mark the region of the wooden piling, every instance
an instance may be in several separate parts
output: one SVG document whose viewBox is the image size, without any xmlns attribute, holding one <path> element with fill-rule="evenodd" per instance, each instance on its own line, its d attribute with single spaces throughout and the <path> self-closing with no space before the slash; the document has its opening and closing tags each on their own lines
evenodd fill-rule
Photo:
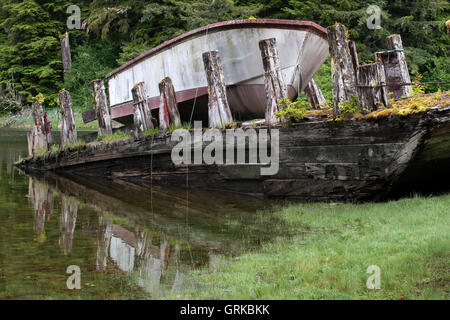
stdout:
<svg viewBox="0 0 450 320">
<path fill-rule="evenodd" d="M 160 99 L 159 115 L 160 127 L 160 131 L 166 131 L 170 125 L 179 126 L 181 125 L 181 121 L 180 116 L 178 109 L 176 97 L 174 87 L 170 77 L 166 77 L 159 82 Z"/>
<path fill-rule="evenodd" d="M 94 109 L 96 113 L 99 126 L 98 131 L 98 136 L 108 135 L 112 135 L 112 126 L 110 113 L 106 97 L 104 84 L 102 79 L 96 79 L 91 82 L 92 84 L 94 96 Z"/>
<path fill-rule="evenodd" d="M 71 54 L 69 40 L 69 36 L 67 32 L 65 34 L 60 37 L 61 48 L 62 54 L 62 61 L 64 76 L 68 75 L 70 73 L 71 67 Z"/>
<path fill-rule="evenodd" d="M 141 82 L 134 85 L 132 89 L 133 104 L 134 114 L 133 118 L 134 120 L 134 135 L 137 140 L 141 133 L 150 129 L 153 128 L 152 118 L 150 109 L 148 101 L 147 93 L 144 82 Z"/>
<path fill-rule="evenodd" d="M 340 112 L 341 103 L 354 97 L 358 97 L 358 93 L 356 79 L 356 73 L 354 68 L 353 61 L 349 46 L 345 28 L 343 24 L 336 23 L 336 24 L 327 28 L 328 32 L 328 36 L 329 48 L 331 57 L 333 89 L 333 107 L 334 115 L 338 116 Z"/>
<path fill-rule="evenodd" d="M 38 151 L 42 150 L 47 152 L 53 143 L 53 136 L 51 130 L 51 124 L 48 119 L 48 115 L 46 112 L 44 113 L 42 105 L 43 101 L 43 95 L 38 95 L 35 102 L 32 105 L 32 112 L 34 123 L 32 131 L 27 134 L 28 147 L 29 155 L 32 156 Z"/>
<path fill-rule="evenodd" d="M 276 40 L 274 37 L 269 39 L 264 39 L 259 42 L 259 46 L 261 53 L 265 75 L 266 108 L 265 115 L 266 124 L 271 124 L 279 122 L 274 113 L 278 111 L 278 104 L 283 98 L 287 98 L 287 88 L 285 84 L 281 70 L 281 68 Z"/>
<path fill-rule="evenodd" d="M 403 48 L 401 36 L 397 34 L 394 34 L 387 37 L 387 51 L 374 53 L 377 61 L 381 61 L 383 63 L 384 67 L 386 82 L 390 85 L 387 89 L 393 96 L 396 99 L 404 97 L 410 97 L 412 94 L 412 85 L 401 85 L 411 83 L 411 81 Z M 390 86 L 392 84 L 399 84 L 399 86 Z"/>
<path fill-rule="evenodd" d="M 203 61 L 208 84 L 208 111 L 209 127 L 212 128 L 223 127 L 233 121 L 231 111 L 228 102 L 226 92 L 226 88 L 220 55 L 218 51 L 203 52 Z"/>
<path fill-rule="evenodd" d="M 58 103 L 60 107 L 61 115 L 61 129 L 60 150 L 63 150 L 67 144 L 76 142 L 78 138 L 77 137 L 77 131 L 73 111 L 72 107 L 72 103 L 70 93 L 66 90 L 60 90 L 58 97 Z"/>
<path fill-rule="evenodd" d="M 322 93 L 322 92 L 314 79 L 315 78 L 312 78 L 305 88 L 305 93 L 308 101 L 314 109 L 328 108 L 329 107 Z"/>
<path fill-rule="evenodd" d="M 368 111 L 372 111 L 377 110 L 380 105 L 388 106 L 388 102 L 387 91 L 385 86 L 386 82 L 384 68 L 382 63 L 378 61 L 378 62 L 370 64 L 359 66 L 358 75 L 359 97 L 360 102 L 362 107 Z"/>
<path fill-rule="evenodd" d="M 349 40 L 348 43 L 349 48 L 352 61 L 353 68 L 355 72 L 356 77 L 358 77 L 359 58 L 358 55 L 355 42 Z"/>
</svg>

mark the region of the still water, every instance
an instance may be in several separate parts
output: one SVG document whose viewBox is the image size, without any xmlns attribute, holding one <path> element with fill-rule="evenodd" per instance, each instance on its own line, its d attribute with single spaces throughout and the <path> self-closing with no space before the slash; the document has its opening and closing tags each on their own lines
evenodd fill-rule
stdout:
<svg viewBox="0 0 450 320">
<path fill-rule="evenodd" d="M 154 187 L 145 189 L 138 186 L 122 182 L 59 176 L 51 174 L 29 176 L 14 168 L 13 162 L 27 154 L 26 131 L 0 129 L 0 299 L 160 299 L 177 293 L 187 285 L 187 278 L 192 285 L 192 271 L 204 268 L 210 270 L 221 257 L 236 256 L 259 247 L 279 234 L 272 226 L 281 224 L 270 209 L 276 204 L 264 200 L 223 193 L 215 193 L 173 188 Z M 68 278 L 67 268 L 74 265 L 81 269 L 81 290 L 69 290 L 66 283 Z"/>
</svg>

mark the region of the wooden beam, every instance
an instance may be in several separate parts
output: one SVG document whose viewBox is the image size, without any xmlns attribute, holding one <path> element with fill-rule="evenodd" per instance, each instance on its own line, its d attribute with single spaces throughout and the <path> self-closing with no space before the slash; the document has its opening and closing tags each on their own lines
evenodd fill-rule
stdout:
<svg viewBox="0 0 450 320">
<path fill-rule="evenodd" d="M 208 111 L 209 127 L 212 128 L 223 127 L 232 122 L 233 118 L 231 112 L 227 99 L 226 88 L 220 55 L 218 51 L 203 52 L 203 61 L 208 84 Z"/>
<path fill-rule="evenodd" d="M 103 80 L 99 79 L 91 81 L 93 90 L 94 98 L 94 108 L 96 113 L 99 126 L 98 131 L 98 136 L 108 135 L 112 135 L 112 126 L 110 112 L 107 101 L 105 91 Z"/>
<path fill-rule="evenodd" d="M 63 150 L 67 144 L 73 143 L 77 141 L 77 131 L 73 111 L 72 107 L 72 103 L 70 93 L 66 90 L 60 90 L 58 97 L 58 103 L 60 107 L 61 115 L 61 131 L 60 150 Z"/>
<path fill-rule="evenodd" d="M 314 79 L 315 78 L 312 78 L 305 88 L 305 93 L 308 101 L 314 109 L 328 108 L 329 107 L 322 93 L 322 92 Z"/>
<path fill-rule="evenodd" d="M 134 135 L 137 140 L 141 133 L 150 129 L 153 128 L 152 118 L 150 109 L 148 101 L 147 93 L 144 82 L 139 82 L 132 87 L 133 107 L 134 113 L 133 117 L 134 121 Z"/>
<path fill-rule="evenodd" d="M 160 122 L 160 127 L 161 131 L 166 131 L 170 125 L 179 126 L 181 125 L 181 120 L 178 108 L 177 103 L 174 87 L 172 81 L 169 77 L 165 77 L 165 78 L 161 80 L 159 84 L 160 98 L 159 116 Z"/>
<path fill-rule="evenodd" d="M 337 23 L 336 24 L 327 28 L 328 32 L 328 39 L 331 58 L 333 89 L 333 103 L 334 115 L 338 116 L 340 112 L 341 103 L 354 97 L 358 97 L 358 93 L 356 79 L 356 74 L 353 63 L 354 59 L 352 58 L 344 25 Z"/>
<path fill-rule="evenodd" d="M 265 75 L 266 110 L 265 115 L 266 123 L 271 124 L 279 122 L 274 113 L 278 111 L 278 104 L 283 98 L 287 98 L 287 88 L 285 84 L 281 70 L 281 68 L 276 40 L 274 37 L 269 39 L 264 39 L 259 42 L 259 46 L 261 53 Z"/>
</svg>

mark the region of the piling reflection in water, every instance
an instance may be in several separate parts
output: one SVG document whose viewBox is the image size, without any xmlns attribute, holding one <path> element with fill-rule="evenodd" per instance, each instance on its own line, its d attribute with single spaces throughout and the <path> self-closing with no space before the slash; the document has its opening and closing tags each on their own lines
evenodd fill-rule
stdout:
<svg viewBox="0 0 450 320">
<path fill-rule="evenodd" d="M 40 182 L 30 177 L 29 180 L 28 198 L 30 203 L 34 205 L 34 219 L 33 228 L 38 242 L 44 242 L 46 237 L 45 236 L 45 223 L 49 221 L 53 211 L 53 206 L 54 198 L 49 186 L 45 183 Z"/>
<path fill-rule="evenodd" d="M 157 298 L 182 290 L 186 274 L 192 270 L 203 266 L 212 270 L 221 255 L 236 254 L 240 250 L 251 247 L 262 240 L 261 231 L 268 236 L 266 225 L 257 225 L 254 218 L 254 205 L 264 203 L 261 199 L 248 198 L 247 202 L 239 208 L 229 202 L 229 196 L 215 197 L 214 205 L 205 198 L 206 193 L 197 193 L 180 189 L 168 190 L 156 187 L 151 191 L 142 187 L 121 181 L 121 183 L 85 180 L 75 177 L 68 178 L 48 173 L 44 176 L 34 176 L 29 178 L 29 198 L 35 208 L 35 231 L 38 238 L 45 234 L 45 223 L 51 216 L 53 206 L 57 207 L 60 199 L 61 214 L 59 222 L 59 245 L 63 253 L 67 255 L 76 250 L 77 238 L 76 229 L 81 230 L 83 235 L 93 240 L 96 248 L 95 270 L 102 272 L 110 270 L 119 270 L 129 275 L 135 283 L 153 297 Z M 97 222 L 83 223 L 77 226 L 77 219 L 82 208 L 97 211 Z M 243 227 L 250 233 L 243 232 Z"/>
<path fill-rule="evenodd" d="M 78 209 L 78 205 L 76 201 L 65 195 L 61 193 L 60 197 L 61 201 L 61 209 L 60 232 L 60 236 L 59 243 L 62 250 L 67 254 L 71 251 L 77 216 Z"/>
<path fill-rule="evenodd" d="M 279 235 L 284 223 L 269 211 L 259 215 L 255 211 L 273 207 L 273 202 L 231 194 L 153 186 L 147 187 L 128 182 L 60 176 L 50 173 L 42 175 L 27 175 L 13 168 L 13 161 L 27 154 L 26 131 L 1 131 L 0 139 L 0 298 L 42 299 L 55 298 L 115 299 L 152 297 L 162 298 L 191 286 L 198 287 L 197 280 L 191 271 L 200 268 L 212 269 L 222 255 L 237 255 L 257 247 Z M 68 290 L 66 285 L 67 275 L 65 271 L 69 265 L 78 265 L 82 273 L 82 291 Z"/>
</svg>

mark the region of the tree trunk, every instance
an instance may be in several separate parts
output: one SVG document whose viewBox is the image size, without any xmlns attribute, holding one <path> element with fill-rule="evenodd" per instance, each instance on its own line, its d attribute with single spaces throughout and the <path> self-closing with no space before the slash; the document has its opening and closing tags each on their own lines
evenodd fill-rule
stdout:
<svg viewBox="0 0 450 320">
<path fill-rule="evenodd" d="M 62 54 L 62 61 L 64 76 L 66 76 L 70 73 L 71 67 L 71 56 L 69 40 L 69 36 L 67 32 L 60 38 L 60 39 Z"/>
<path fill-rule="evenodd" d="M 153 128 L 152 118 L 150 109 L 148 101 L 147 93 L 144 82 L 136 83 L 132 90 L 133 101 L 134 115 L 134 135 L 137 140 L 141 133 Z"/>
<path fill-rule="evenodd" d="M 231 111 L 228 102 L 226 92 L 226 87 L 219 51 L 210 51 L 203 53 L 203 59 L 208 85 L 208 112 L 209 126 L 210 128 L 223 127 L 233 121 Z"/>
<path fill-rule="evenodd" d="M 405 55 L 403 51 L 401 36 L 396 34 L 387 37 L 387 47 L 388 51 L 375 53 L 376 60 L 383 62 L 386 81 L 389 84 L 399 84 L 399 86 L 388 86 L 387 88 L 388 92 L 391 92 L 394 98 L 397 99 L 404 97 L 408 97 L 412 95 L 412 85 L 402 85 L 400 84 L 411 83 Z"/>
<path fill-rule="evenodd" d="M 265 74 L 265 82 L 266 104 L 265 119 L 267 124 L 270 124 L 279 122 L 274 113 L 278 111 L 278 104 L 283 98 L 287 98 L 287 88 L 284 81 L 281 69 L 278 50 L 275 38 L 261 40 L 259 43 Z"/>
<path fill-rule="evenodd" d="M 333 90 L 333 107 L 335 116 L 339 116 L 341 103 L 354 97 L 358 97 L 358 92 L 356 82 L 356 74 L 353 63 L 354 59 L 351 54 L 345 28 L 342 24 L 338 23 L 327 28 L 328 32 L 328 39 L 330 51 L 332 72 Z"/>
<path fill-rule="evenodd" d="M 319 87 L 314 79 L 315 78 L 312 78 L 305 88 L 305 93 L 308 101 L 314 109 L 328 108 L 329 107 Z"/>
<path fill-rule="evenodd" d="M 370 111 L 377 110 L 381 104 L 387 106 L 388 102 L 387 93 L 385 87 L 383 86 L 386 82 L 385 77 L 383 64 L 381 62 L 377 62 L 372 64 L 363 65 L 359 67 L 358 76 L 358 81 L 360 96 L 361 107 Z"/>
<path fill-rule="evenodd" d="M 94 104 L 95 102 L 94 108 L 96 113 L 99 126 L 98 131 L 98 136 L 108 135 L 112 135 L 112 126 L 110 112 L 107 101 L 105 91 L 103 80 L 98 79 L 92 81 L 92 84 L 94 96 Z"/>
<path fill-rule="evenodd" d="M 72 107 L 72 103 L 70 93 L 66 90 L 61 90 L 59 93 L 58 100 L 60 108 L 61 114 L 61 133 L 60 150 L 63 150 L 67 144 L 73 143 L 77 141 L 77 131 L 73 112 Z"/>
<path fill-rule="evenodd" d="M 175 92 L 172 81 L 168 76 L 159 83 L 160 99 L 159 115 L 160 123 L 160 128 L 162 131 L 166 131 L 170 125 L 180 126 L 181 124 L 180 114 L 179 114 Z"/>
</svg>

